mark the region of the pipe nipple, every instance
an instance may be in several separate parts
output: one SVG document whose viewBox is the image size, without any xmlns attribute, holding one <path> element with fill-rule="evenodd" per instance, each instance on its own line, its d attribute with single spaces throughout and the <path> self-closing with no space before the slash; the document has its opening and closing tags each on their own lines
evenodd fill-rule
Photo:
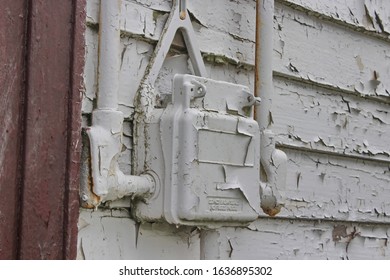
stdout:
<svg viewBox="0 0 390 280">
<path fill-rule="evenodd" d="M 179 7 L 180 5 L 179 9 L 180 7 L 180 11 L 179 15 L 181 20 L 185 20 L 186 18 L 187 11 L 186 4 L 186 0 L 180 0 Z"/>
</svg>

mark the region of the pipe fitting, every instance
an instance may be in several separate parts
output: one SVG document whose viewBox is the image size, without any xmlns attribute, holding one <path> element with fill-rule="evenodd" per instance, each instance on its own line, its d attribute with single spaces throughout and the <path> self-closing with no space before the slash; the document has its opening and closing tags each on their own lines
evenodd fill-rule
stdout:
<svg viewBox="0 0 390 280">
<path fill-rule="evenodd" d="M 261 135 L 261 152 L 260 157 L 262 166 L 265 174 L 260 178 L 261 184 L 260 192 L 261 202 L 261 207 L 266 214 L 270 216 L 274 216 L 280 212 L 282 206 L 281 197 L 278 190 L 283 189 L 286 183 L 287 161 L 288 160 L 286 154 L 282 151 L 275 148 L 274 134 L 269 130 L 264 130 Z"/>
<path fill-rule="evenodd" d="M 80 195 L 81 201 L 81 205 L 87 208 L 97 207 L 100 203 L 111 200 L 115 200 L 127 195 L 136 196 L 150 195 L 155 190 L 155 184 L 153 178 L 147 175 L 138 176 L 126 175 L 119 169 L 118 161 L 122 148 L 122 132 L 124 116 L 122 112 L 118 111 L 118 103 L 120 56 L 120 26 L 121 0 L 102 0 L 100 6 L 99 49 L 99 73 L 97 99 L 97 107 L 92 114 L 92 126 L 84 129 L 85 140 L 83 142 L 84 148 L 82 160 L 81 191 Z"/>
</svg>

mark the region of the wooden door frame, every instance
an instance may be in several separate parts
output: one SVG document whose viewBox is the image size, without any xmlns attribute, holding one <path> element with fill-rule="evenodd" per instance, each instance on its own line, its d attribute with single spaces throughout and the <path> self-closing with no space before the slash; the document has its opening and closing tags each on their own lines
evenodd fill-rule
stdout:
<svg viewBox="0 0 390 280">
<path fill-rule="evenodd" d="M 83 91 L 83 74 L 85 50 L 84 37 L 86 0 L 52 1 L 32 0 L 6 0 L 0 13 L 8 16 L 7 25 L 0 26 L 0 46 L 2 53 L 1 59 L 9 57 L 4 51 L 10 52 L 13 43 L 14 49 L 20 51 L 17 55 L 18 61 L 1 61 L 0 75 L 14 76 L 18 77 L 17 86 L 0 87 L 2 97 L 7 96 L 0 105 L 0 110 L 9 110 L 14 117 L 0 121 L 8 123 L 14 128 L 5 132 L 7 126 L 0 126 L 0 137 L 5 138 L 11 131 L 16 140 L 3 142 L 0 160 L 0 197 L 9 192 L 6 203 L 9 207 L 0 207 L 3 217 L 0 221 L 0 259 L 72 259 L 76 258 L 77 232 L 77 225 L 79 209 L 79 167 L 81 147 L 80 131 L 81 127 L 81 99 Z M 19 37 L 13 37 L 13 41 L 8 38 L 12 33 L 5 31 L 14 27 L 20 31 Z M 7 100 L 13 101 L 14 106 L 9 109 Z M 18 45 L 22 41 L 23 46 Z"/>
</svg>

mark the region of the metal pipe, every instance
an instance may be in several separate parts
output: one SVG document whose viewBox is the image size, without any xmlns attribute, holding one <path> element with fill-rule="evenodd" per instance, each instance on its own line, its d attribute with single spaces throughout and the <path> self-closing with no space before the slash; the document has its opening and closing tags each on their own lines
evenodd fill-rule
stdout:
<svg viewBox="0 0 390 280">
<path fill-rule="evenodd" d="M 255 72 L 255 96 L 262 100 L 255 108 L 255 118 L 258 123 L 261 134 L 260 157 L 261 162 L 260 183 L 261 207 L 267 215 L 273 216 L 279 213 L 281 209 L 281 197 L 278 190 L 285 187 L 285 183 L 287 160 L 286 154 L 282 151 L 275 148 L 274 136 L 270 128 L 272 121 L 272 116 L 271 112 L 273 93 L 273 66 L 272 62 L 273 48 L 273 28 L 274 0 L 257 0 L 256 5 L 256 41 Z"/>
<path fill-rule="evenodd" d="M 256 48 L 255 63 L 256 67 L 255 74 L 255 96 L 261 98 L 261 103 L 255 107 L 256 113 L 255 118 L 259 125 L 261 133 L 271 125 L 271 110 L 273 90 L 273 80 L 272 76 L 273 66 L 272 60 L 273 48 L 273 24 L 274 4 L 274 0 L 257 0 L 256 5 Z"/>
<path fill-rule="evenodd" d="M 101 0 L 99 28 L 99 55 L 98 78 L 97 109 L 112 109 L 116 110 L 118 106 L 119 78 L 120 60 L 120 24 L 121 4 L 121 0 Z"/>
<path fill-rule="evenodd" d="M 152 175 L 144 174 L 139 176 L 129 175 L 123 174 L 118 168 L 117 173 L 117 181 L 115 182 L 117 190 L 117 196 L 122 197 L 130 194 L 137 197 L 146 197 L 154 192 L 156 187 L 156 183 Z"/>
<path fill-rule="evenodd" d="M 180 0 L 180 19 L 184 20 L 186 18 L 187 10 L 186 4 L 186 0 Z"/>
</svg>

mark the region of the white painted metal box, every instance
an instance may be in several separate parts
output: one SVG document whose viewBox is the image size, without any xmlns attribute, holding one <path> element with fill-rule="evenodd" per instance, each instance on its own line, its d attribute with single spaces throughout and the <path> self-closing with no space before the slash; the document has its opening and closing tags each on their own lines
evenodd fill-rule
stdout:
<svg viewBox="0 0 390 280">
<path fill-rule="evenodd" d="M 175 75 L 172 99 L 166 108 L 154 110 L 144 127 L 145 135 L 145 155 L 138 156 L 149 173 L 153 173 L 157 184 L 157 189 L 152 197 L 135 204 L 135 214 L 138 219 L 150 221 L 165 220 L 172 224 L 206 226 L 212 227 L 220 225 L 237 225 L 246 224 L 256 219 L 260 208 L 259 182 L 260 162 L 260 136 L 258 124 L 253 119 L 253 106 L 255 99 L 246 86 L 211 80 L 189 75 Z"/>
</svg>

